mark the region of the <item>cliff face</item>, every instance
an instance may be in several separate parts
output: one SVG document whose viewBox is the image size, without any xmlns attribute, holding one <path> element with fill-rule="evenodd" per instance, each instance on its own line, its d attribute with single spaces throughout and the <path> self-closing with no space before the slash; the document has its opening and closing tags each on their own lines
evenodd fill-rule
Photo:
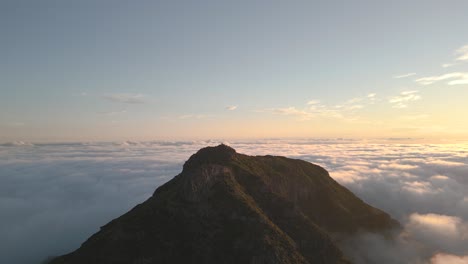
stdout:
<svg viewBox="0 0 468 264">
<path fill-rule="evenodd" d="M 50 263 L 83 264 L 158 263 L 349 263 L 328 234 L 350 234 L 360 231 L 382 232 L 398 226 L 397 222 L 381 211 L 366 204 L 345 188 L 333 180 L 323 168 L 304 161 L 272 156 L 249 156 L 236 153 L 234 149 L 224 145 L 201 149 L 185 163 L 182 173 L 157 189 L 149 199 L 103 227 L 72 253 L 57 258 Z"/>
</svg>

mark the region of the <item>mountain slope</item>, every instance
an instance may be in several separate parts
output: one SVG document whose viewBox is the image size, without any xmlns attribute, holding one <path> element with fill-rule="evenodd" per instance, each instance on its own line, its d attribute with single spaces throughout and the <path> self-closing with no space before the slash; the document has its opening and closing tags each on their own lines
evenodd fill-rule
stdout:
<svg viewBox="0 0 468 264">
<path fill-rule="evenodd" d="M 334 181 L 323 168 L 300 160 L 269 156 L 254 157 L 236 153 L 234 149 L 224 145 L 201 149 L 185 163 L 182 173 L 156 190 L 153 196 L 127 213 L 107 224 L 72 253 L 57 258 L 50 263 L 82 264 L 160 263 L 349 263 L 330 237 L 329 233 L 351 234 L 360 230 L 378 232 L 397 227 L 398 223 L 383 212 L 366 204 L 345 188 Z"/>
</svg>

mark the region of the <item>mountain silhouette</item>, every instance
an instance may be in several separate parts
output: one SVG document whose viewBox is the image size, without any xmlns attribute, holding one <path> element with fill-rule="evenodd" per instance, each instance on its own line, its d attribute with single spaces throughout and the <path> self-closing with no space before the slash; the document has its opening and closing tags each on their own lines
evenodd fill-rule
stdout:
<svg viewBox="0 0 468 264">
<path fill-rule="evenodd" d="M 333 180 L 325 169 L 305 161 L 276 156 L 249 156 L 238 153 L 228 145 L 202 148 L 186 162 L 181 173 L 165 184 L 159 187 L 149 199 L 102 227 L 75 251 L 52 260 L 50 264 L 142 264 L 165 263 L 214 263 L 289 264 L 298 263 L 351 263 L 343 254 L 332 237 L 351 235 L 361 231 L 372 232 L 386 232 L 400 225 L 387 214 L 365 203 L 351 192 Z"/>
</svg>

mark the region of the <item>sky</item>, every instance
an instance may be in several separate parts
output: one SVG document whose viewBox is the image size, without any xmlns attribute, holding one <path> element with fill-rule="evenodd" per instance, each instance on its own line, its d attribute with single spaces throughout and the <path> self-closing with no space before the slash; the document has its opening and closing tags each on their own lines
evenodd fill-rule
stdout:
<svg viewBox="0 0 468 264">
<path fill-rule="evenodd" d="M 51 1 L 1 0 L 0 7 L 0 142 L 89 141 L 220 138 L 261 138 L 270 137 L 421 138 L 437 140 L 467 139 L 468 89 L 468 37 L 466 33 L 468 2 L 463 0 L 365 1 L 251 1 L 131 1 L 115 0 Z"/>
</svg>

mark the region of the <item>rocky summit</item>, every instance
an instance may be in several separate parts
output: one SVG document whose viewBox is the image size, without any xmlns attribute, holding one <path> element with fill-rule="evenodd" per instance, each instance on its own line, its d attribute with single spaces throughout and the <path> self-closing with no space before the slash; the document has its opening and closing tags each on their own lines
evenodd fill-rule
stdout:
<svg viewBox="0 0 468 264">
<path fill-rule="evenodd" d="M 202 148 L 186 162 L 181 173 L 165 184 L 159 187 L 149 199 L 102 227 L 75 251 L 52 260 L 50 264 L 102 264 L 213 263 L 289 264 L 296 263 L 351 263 L 337 246 L 336 237 L 342 237 L 360 232 L 386 232 L 400 225 L 387 214 L 367 204 L 331 178 L 325 169 L 305 161 L 276 156 L 249 156 L 238 153 L 228 145 Z"/>
</svg>

